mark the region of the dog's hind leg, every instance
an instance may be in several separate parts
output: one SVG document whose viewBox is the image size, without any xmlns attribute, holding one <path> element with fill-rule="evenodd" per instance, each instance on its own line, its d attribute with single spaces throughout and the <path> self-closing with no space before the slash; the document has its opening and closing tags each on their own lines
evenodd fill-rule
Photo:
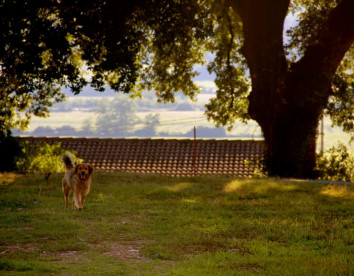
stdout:
<svg viewBox="0 0 354 276">
<path fill-rule="evenodd" d="M 85 198 L 83 194 L 79 193 L 78 196 L 78 209 L 81 210 L 83 209 L 83 206 Z"/>
<path fill-rule="evenodd" d="M 66 178 L 65 180 L 65 176 L 64 179 L 62 181 L 62 188 L 65 198 L 65 208 L 68 208 L 69 202 L 69 197 L 71 189 L 67 183 Z"/>
</svg>

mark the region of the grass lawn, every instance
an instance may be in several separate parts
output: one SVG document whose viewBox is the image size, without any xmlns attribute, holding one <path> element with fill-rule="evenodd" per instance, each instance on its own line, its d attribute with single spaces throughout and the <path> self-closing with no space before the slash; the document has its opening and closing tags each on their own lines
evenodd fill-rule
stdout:
<svg viewBox="0 0 354 276">
<path fill-rule="evenodd" d="M 61 175 L 51 176 L 48 183 L 40 176 L 22 176 L 11 174 L 0 174 L 0 275 L 258 275 L 354 275 L 353 255 L 354 249 L 354 186 L 335 186 L 313 183 L 288 183 L 269 180 L 237 180 L 225 177 L 176 178 L 131 174 L 96 172 L 91 190 L 83 211 L 65 210 L 61 186 Z"/>
</svg>

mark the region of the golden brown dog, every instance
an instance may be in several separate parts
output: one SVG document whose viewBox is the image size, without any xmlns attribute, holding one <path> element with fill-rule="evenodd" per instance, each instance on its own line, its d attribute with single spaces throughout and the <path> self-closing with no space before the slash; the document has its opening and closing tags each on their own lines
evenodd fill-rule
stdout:
<svg viewBox="0 0 354 276">
<path fill-rule="evenodd" d="M 92 165 L 85 163 L 75 165 L 75 161 L 70 153 L 67 153 L 62 156 L 62 159 L 66 167 L 66 171 L 64 177 L 62 181 L 62 189 L 64 193 L 65 197 L 65 207 L 68 208 L 69 202 L 69 195 L 71 190 L 73 190 L 73 195 L 72 208 L 75 209 L 75 207 L 82 211 L 85 199 L 90 190 L 91 183 L 93 171 L 94 170 Z"/>
</svg>

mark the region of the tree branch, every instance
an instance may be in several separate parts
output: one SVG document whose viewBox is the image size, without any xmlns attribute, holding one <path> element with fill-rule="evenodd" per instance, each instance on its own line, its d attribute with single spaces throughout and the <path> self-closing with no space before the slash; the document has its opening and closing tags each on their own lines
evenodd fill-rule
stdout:
<svg viewBox="0 0 354 276">
<path fill-rule="evenodd" d="M 290 0 L 228 0 L 228 4 L 238 13 L 241 18 L 243 23 L 244 41 L 243 51 L 252 74 L 258 74 L 267 70 L 274 70 L 276 65 L 282 71 L 286 69 L 286 62 L 283 47 L 283 25 L 287 12 L 289 6 Z"/>
<path fill-rule="evenodd" d="M 243 24 L 244 44 L 242 48 L 243 55 L 245 56 L 249 68 L 252 81 L 252 91 L 249 97 L 249 107 L 248 111 L 252 119 L 259 121 L 271 121 L 273 116 L 273 111 L 269 112 L 267 106 L 274 106 L 275 102 L 279 102 L 279 97 L 284 86 L 284 82 L 287 71 L 287 66 L 283 44 L 283 26 L 290 2 L 290 0 L 228 0 L 228 4 L 237 12 L 241 19 Z"/>
<path fill-rule="evenodd" d="M 308 46 L 302 59 L 297 63 L 293 65 L 293 71 L 301 71 L 301 77 L 307 75 L 312 75 L 329 80 L 336 71 L 345 54 L 354 42 L 354 0 L 342 0 L 338 6 L 331 11 L 326 22 L 324 24 L 320 31 L 316 40 L 317 43 Z"/>
<path fill-rule="evenodd" d="M 229 33 L 230 35 L 229 42 L 227 46 L 227 59 L 226 61 L 228 70 L 228 74 L 230 78 L 234 77 L 232 73 L 231 56 L 232 48 L 234 41 L 234 33 L 233 29 L 232 22 L 230 15 L 228 12 L 228 10 L 225 11 L 227 12 L 225 12 L 227 20 Z M 235 88 L 232 82 L 231 83 L 230 92 L 231 96 L 231 100 L 230 109 L 234 109 Z"/>
</svg>

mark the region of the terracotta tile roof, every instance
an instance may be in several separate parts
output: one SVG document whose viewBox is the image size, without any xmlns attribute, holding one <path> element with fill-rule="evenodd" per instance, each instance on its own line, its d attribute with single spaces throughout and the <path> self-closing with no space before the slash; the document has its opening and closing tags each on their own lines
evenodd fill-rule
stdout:
<svg viewBox="0 0 354 276">
<path fill-rule="evenodd" d="M 220 175 L 232 175 L 242 177 L 248 177 L 257 169 L 261 168 L 260 160 L 264 158 L 264 142 L 252 140 L 223 140 L 201 139 L 196 139 L 196 151 L 194 150 L 194 139 L 127 139 L 105 138 L 74 138 L 52 137 L 20 137 L 20 139 L 32 142 L 43 141 L 50 144 L 61 142 L 61 146 L 68 150 L 76 150 L 78 158 L 83 158 L 84 162 L 91 163 L 96 169 L 109 171 L 116 170 L 131 172 L 145 173 L 176 176 L 186 176 L 211 174 Z M 245 160 L 251 161 L 252 165 L 245 164 Z M 196 153 L 196 162 L 194 162 Z"/>
</svg>

